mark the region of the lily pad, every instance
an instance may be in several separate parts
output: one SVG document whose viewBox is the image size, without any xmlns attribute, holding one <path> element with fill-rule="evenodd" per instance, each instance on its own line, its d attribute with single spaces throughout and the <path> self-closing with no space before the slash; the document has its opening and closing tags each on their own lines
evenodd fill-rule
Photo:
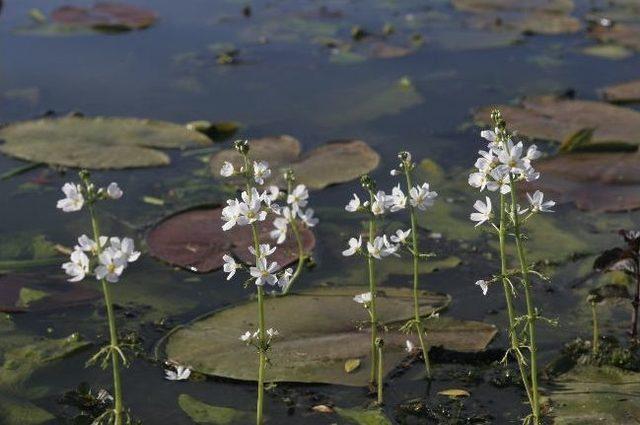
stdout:
<svg viewBox="0 0 640 425">
<path fill-rule="evenodd" d="M 571 12 L 574 7 L 573 0 L 450 0 L 455 8 L 461 11 L 480 13 L 503 11 L 516 12 L 538 12 L 562 14 Z"/>
<path fill-rule="evenodd" d="M 225 253 L 229 253 L 248 263 L 253 263 L 254 259 L 246 247 L 252 246 L 253 240 L 250 226 L 237 226 L 226 232 L 222 230 L 221 208 L 189 210 L 169 217 L 153 228 L 146 237 L 150 255 L 169 263 L 199 273 L 206 273 L 221 268 L 224 263 L 222 257 Z M 276 251 L 270 258 L 283 267 L 297 260 L 298 256 L 297 246 L 294 237 L 290 236 Z M 304 247 L 306 252 L 310 252 L 315 245 L 315 237 L 308 228 L 300 229 Z M 261 241 L 273 243 L 268 233 L 273 229 L 272 220 L 259 223 L 259 236 Z"/>
<path fill-rule="evenodd" d="M 353 295 L 367 290 L 363 286 L 321 288 L 282 297 L 267 298 L 265 304 L 266 326 L 278 329 L 281 335 L 275 342 L 269 355 L 271 363 L 266 380 L 273 382 L 291 382 L 324 383 L 354 386 L 366 386 L 369 378 L 370 334 L 366 325 L 368 314 L 353 302 Z M 248 329 L 256 329 L 256 302 L 249 302 L 219 311 L 174 332 L 169 338 L 166 348 L 167 356 L 177 362 L 191 366 L 194 370 L 205 374 L 240 380 L 257 380 L 257 358 L 254 348 L 242 344 L 237 338 Z M 389 372 L 406 356 L 405 341 L 415 339 L 399 331 L 399 327 L 412 316 L 413 306 L 412 290 L 407 288 L 380 288 L 378 300 L 379 319 L 388 326 L 389 331 L 384 333 L 385 347 L 385 373 Z M 443 317 L 427 322 L 427 332 L 430 344 L 460 351 L 475 352 L 484 350 L 496 333 L 496 327 L 481 322 L 463 321 Z M 446 295 L 422 292 L 420 296 L 420 311 L 424 316 L 445 309 L 451 299 Z M 349 373 L 344 370 L 345 361 L 356 358 L 361 360 L 361 367 Z M 363 330 L 356 330 L 358 322 L 365 325 Z"/>
<path fill-rule="evenodd" d="M 603 43 L 613 43 L 636 51 L 640 51 L 640 24 L 624 23 L 616 23 L 615 25 L 607 26 L 607 27 L 599 25 L 592 28 L 589 34 Z"/>
<path fill-rule="evenodd" d="M 86 118 L 80 117 L 65 117 L 56 119 L 41 119 L 14 123 L 0 129 L 0 137 L 5 143 L 0 145 L 0 152 L 25 160 L 69 167 L 78 167 L 94 169 L 114 169 L 168 165 L 170 161 L 169 155 L 157 149 L 183 149 L 195 146 L 208 146 L 213 142 L 199 132 L 187 130 L 184 126 L 167 122 L 129 118 L 101 117 Z"/>
<path fill-rule="evenodd" d="M 640 422 L 640 374 L 626 371 L 610 366 L 597 367 L 593 366 L 578 366 L 572 370 L 560 376 L 555 383 L 555 387 L 550 395 L 553 407 L 551 413 L 554 418 L 554 424 L 561 425 L 587 425 L 604 424 L 619 425 Z"/>
<path fill-rule="evenodd" d="M 488 125 L 487 120 L 492 109 L 499 108 L 510 127 L 517 130 L 519 135 L 531 138 L 560 142 L 584 128 L 594 128 L 591 144 L 621 143 L 635 146 L 640 145 L 640 112 L 630 109 L 595 101 L 563 99 L 551 96 L 542 96 L 524 100 L 520 106 L 503 105 L 483 107 L 474 114 L 474 119 L 483 125 Z"/>
<path fill-rule="evenodd" d="M 116 3 L 100 2 L 91 7 L 73 6 L 62 6 L 53 11 L 51 15 L 51 20 L 56 23 L 73 28 L 89 28 L 94 30 L 111 32 L 146 29 L 155 23 L 157 19 L 156 13 L 148 9 L 120 3 Z"/>
<path fill-rule="evenodd" d="M 628 82 L 617 84 L 607 86 L 601 89 L 602 96 L 607 101 L 615 103 L 619 103 L 640 102 L 640 80 L 634 80 Z"/>
<path fill-rule="evenodd" d="M 595 45 L 586 47 L 581 50 L 582 53 L 587 55 L 613 60 L 620 60 L 628 58 L 633 55 L 633 51 L 630 50 L 623 46 L 618 45 L 614 44 L 599 44 Z"/>
<path fill-rule="evenodd" d="M 358 425 L 392 425 L 392 422 L 387 417 L 381 409 L 369 409 L 353 408 L 349 409 L 336 407 L 334 409 L 338 416 L 346 420 L 350 423 Z"/>
<path fill-rule="evenodd" d="M 192 421 L 199 424 L 230 425 L 236 423 L 246 423 L 251 419 L 253 415 L 247 412 L 243 412 L 232 408 L 215 406 L 203 402 L 187 394 L 180 394 L 178 398 L 178 403 L 181 409 L 190 417 Z"/>
<path fill-rule="evenodd" d="M 531 190 L 540 189 L 557 201 L 564 202 L 573 202 L 579 209 L 603 212 L 625 211 L 640 208 L 640 155 L 636 153 L 570 153 L 539 161 L 536 165 L 536 169 L 540 171 L 545 178 L 527 185 Z"/>
<path fill-rule="evenodd" d="M 290 167 L 295 173 L 297 183 L 305 184 L 309 189 L 314 190 L 322 189 L 330 185 L 347 182 L 353 180 L 377 167 L 380 160 L 379 155 L 367 144 L 360 140 L 345 140 L 331 141 L 300 156 L 300 143 L 295 139 L 289 136 L 281 136 L 250 141 L 250 154 L 253 159 L 267 161 L 272 169 L 274 177 L 273 183 L 285 187 L 281 171 Z M 218 175 L 224 161 L 232 162 L 236 168 L 241 165 L 241 156 L 233 149 L 227 149 L 212 155 L 210 162 L 211 169 L 214 175 Z"/>
</svg>

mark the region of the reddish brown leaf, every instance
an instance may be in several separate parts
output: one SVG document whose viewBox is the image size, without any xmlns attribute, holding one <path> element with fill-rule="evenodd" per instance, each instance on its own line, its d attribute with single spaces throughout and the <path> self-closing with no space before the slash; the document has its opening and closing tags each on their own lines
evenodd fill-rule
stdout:
<svg viewBox="0 0 640 425">
<path fill-rule="evenodd" d="M 157 19 L 156 13 L 150 10 L 134 6 L 118 3 L 98 3 L 91 7 L 71 6 L 62 6 L 52 12 L 51 17 L 52 21 L 65 25 L 107 30 L 112 29 L 129 30 L 146 28 L 154 24 Z"/>
</svg>

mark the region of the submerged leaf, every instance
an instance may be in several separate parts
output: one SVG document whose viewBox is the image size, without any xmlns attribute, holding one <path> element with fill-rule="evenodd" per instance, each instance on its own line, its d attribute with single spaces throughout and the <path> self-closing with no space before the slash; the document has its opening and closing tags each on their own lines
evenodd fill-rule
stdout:
<svg viewBox="0 0 640 425">
<path fill-rule="evenodd" d="M 353 296 L 366 290 L 362 286 L 321 288 L 282 297 L 270 297 L 265 300 L 265 313 L 268 318 L 267 326 L 278 329 L 280 335 L 269 354 L 271 366 L 267 372 L 267 380 L 273 382 L 310 382 L 357 386 L 367 385 L 369 377 L 370 334 L 368 330 L 368 313 L 353 302 Z M 177 362 L 191 365 L 193 370 L 210 375 L 242 380 L 257 380 L 257 358 L 254 348 L 242 344 L 238 338 L 244 331 L 256 329 L 255 302 L 246 302 L 214 313 L 172 333 L 165 348 L 167 356 Z M 407 288 L 380 288 L 378 299 L 378 317 L 390 330 L 382 335 L 385 342 L 385 373 L 389 372 L 406 356 L 405 343 L 407 338 L 418 344 L 416 339 L 399 331 L 399 327 L 413 316 L 413 291 Z M 481 322 L 461 321 L 441 317 L 440 319 L 427 321 L 427 334 L 431 346 L 443 346 L 448 349 L 469 352 L 482 351 L 497 333 L 495 327 Z M 443 309 L 449 304 L 450 298 L 445 295 L 420 292 L 420 312 L 426 316 Z M 345 361 L 359 358 L 362 366 L 350 373 L 345 372 Z M 359 331 L 355 328 L 360 322 L 365 327 Z"/>
<path fill-rule="evenodd" d="M 178 398 L 178 403 L 181 409 L 190 417 L 192 421 L 199 424 L 228 425 L 246 423 L 252 418 L 252 414 L 231 408 L 210 405 L 199 400 L 187 394 L 180 394 Z"/>
<path fill-rule="evenodd" d="M 0 145 L 0 152 L 25 160 L 69 167 L 78 167 L 94 169 L 114 169 L 166 165 L 170 163 L 169 156 L 157 149 L 182 149 L 195 146 L 206 146 L 212 143 L 207 137 L 197 132 L 188 130 L 183 126 L 167 122 L 129 118 L 96 117 L 92 118 L 73 117 L 54 119 L 43 119 L 14 123 L 0 129 L 0 137 L 5 143 Z"/>
<path fill-rule="evenodd" d="M 392 425 L 392 422 L 389 420 L 381 409 L 369 409 L 369 410 L 357 408 L 353 408 L 349 409 L 336 407 L 335 412 L 342 418 L 355 425 Z"/>
</svg>

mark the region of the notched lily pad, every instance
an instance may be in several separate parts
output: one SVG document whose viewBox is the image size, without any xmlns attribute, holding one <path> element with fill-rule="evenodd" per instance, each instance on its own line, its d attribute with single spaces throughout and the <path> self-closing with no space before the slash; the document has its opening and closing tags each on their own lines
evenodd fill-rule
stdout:
<svg viewBox="0 0 640 425">
<path fill-rule="evenodd" d="M 519 135 L 531 138 L 560 142 L 580 130 L 587 128 L 594 128 L 591 144 L 625 144 L 635 146 L 640 145 L 640 112 L 630 109 L 595 101 L 562 99 L 550 95 L 525 99 L 520 106 L 502 105 L 483 107 L 474 114 L 474 118 L 479 124 L 486 125 L 491 110 L 496 108 L 500 109 L 510 127 L 517 130 Z"/>
<path fill-rule="evenodd" d="M 212 209 L 195 209 L 173 215 L 161 222 L 151 230 L 147 236 L 147 244 L 151 255 L 169 263 L 199 273 L 206 273 L 221 268 L 224 263 L 222 257 L 226 252 L 250 264 L 255 261 L 246 247 L 252 246 L 253 240 L 250 226 L 237 226 L 226 232 L 222 230 L 221 207 Z M 284 243 L 280 245 L 270 259 L 283 267 L 298 259 L 298 253 L 295 238 L 290 235 Z M 315 237 L 308 228 L 300 229 L 304 247 L 306 252 L 310 252 L 315 245 Z M 274 243 L 268 234 L 273 228 L 272 221 L 268 220 L 260 223 L 259 228 L 259 238 L 264 242 Z"/>
<path fill-rule="evenodd" d="M 369 378 L 370 334 L 367 327 L 368 315 L 365 310 L 354 303 L 353 296 L 366 290 L 363 286 L 321 288 L 283 297 L 267 298 L 265 304 L 266 326 L 276 328 L 281 332 L 270 353 L 271 366 L 267 373 L 267 380 L 273 382 L 293 382 L 324 383 L 355 386 L 366 386 Z M 168 357 L 182 364 L 188 364 L 195 370 L 205 374 L 241 380 L 256 380 L 257 360 L 254 348 L 244 345 L 238 340 L 238 336 L 257 327 L 256 320 L 255 302 L 248 302 L 219 311 L 174 332 L 167 341 L 166 352 Z M 407 288 L 380 288 L 378 302 L 379 317 L 390 329 L 384 333 L 385 347 L 385 373 L 389 372 L 406 356 L 405 341 L 410 338 L 417 345 L 417 340 L 399 331 L 399 327 L 412 316 L 413 306 L 412 290 Z M 463 321 L 443 317 L 427 321 L 427 334 L 431 345 L 459 351 L 475 352 L 484 350 L 496 334 L 495 327 L 481 322 Z M 447 295 L 422 292 L 420 296 L 420 311 L 424 316 L 443 309 L 451 302 Z M 350 373 L 345 372 L 345 362 L 351 359 L 361 359 L 361 366 Z M 362 323 L 365 329 L 357 330 L 358 323 Z"/>
<path fill-rule="evenodd" d="M 25 160 L 69 167 L 78 167 L 94 169 L 116 169 L 167 165 L 171 162 L 169 156 L 157 149 L 183 149 L 196 146 L 209 146 L 212 141 L 204 135 L 195 131 L 191 131 L 180 125 L 167 122 L 132 118 L 100 117 L 87 118 L 81 117 L 65 117 L 54 119 L 41 119 L 10 124 L 0 129 L 0 139 L 5 141 L 0 146 L 0 152 Z"/>
<path fill-rule="evenodd" d="M 99 31 L 112 32 L 138 30 L 148 28 L 156 22 L 157 16 L 155 12 L 138 6 L 134 6 L 121 3 L 100 2 L 91 7 L 73 6 L 62 6 L 53 11 L 51 15 L 51 20 L 56 23 L 72 28 L 88 28 Z"/>
<path fill-rule="evenodd" d="M 322 189 L 330 185 L 347 182 L 352 180 L 376 168 L 380 159 L 378 154 L 367 144 L 360 140 L 345 140 L 331 141 L 300 156 L 301 147 L 297 140 L 289 136 L 279 136 L 270 138 L 258 139 L 250 141 L 250 154 L 253 159 L 267 161 L 272 169 L 274 178 L 273 183 L 281 186 L 285 186 L 282 176 L 282 171 L 287 168 L 291 168 L 295 173 L 297 183 L 305 184 L 308 188 L 313 190 Z M 229 161 L 239 168 L 241 164 L 241 156 L 233 149 L 228 149 L 212 155 L 210 162 L 212 173 L 217 176 L 225 160 Z"/>
<path fill-rule="evenodd" d="M 536 169 L 541 172 L 544 178 L 538 181 L 527 184 L 527 188 L 532 190 L 539 189 L 557 201 L 564 202 L 574 202 L 579 209 L 606 212 L 625 211 L 640 208 L 640 155 L 636 153 L 570 153 L 539 161 L 536 165 Z"/>
</svg>

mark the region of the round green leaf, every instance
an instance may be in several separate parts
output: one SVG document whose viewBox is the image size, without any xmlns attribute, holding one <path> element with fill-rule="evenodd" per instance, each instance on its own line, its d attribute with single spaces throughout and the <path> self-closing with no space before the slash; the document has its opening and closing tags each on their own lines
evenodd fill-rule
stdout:
<svg viewBox="0 0 640 425">
<path fill-rule="evenodd" d="M 184 126 L 167 122 L 130 118 L 100 117 L 89 118 L 77 117 L 65 117 L 56 119 L 41 119 L 16 123 L 0 128 L 0 139 L 5 142 L 0 147 L 0 152 L 25 160 L 63 166 L 96 169 L 115 169 L 166 165 L 170 163 L 169 156 L 155 148 L 167 149 L 176 148 L 183 149 L 194 146 L 205 146 L 212 143 L 207 137 L 197 132 L 188 130 Z"/>
<path fill-rule="evenodd" d="M 269 353 L 270 365 L 267 371 L 267 380 L 273 382 L 291 382 L 324 383 L 357 386 L 366 386 L 369 378 L 370 333 L 368 329 L 369 314 L 353 301 L 353 296 L 366 290 L 361 286 L 320 288 L 302 293 L 265 299 L 266 326 L 278 329 L 280 333 Z M 215 312 L 209 316 L 177 330 L 169 337 L 166 349 L 167 357 L 205 374 L 240 380 L 257 380 L 257 357 L 254 347 L 246 346 L 239 340 L 240 334 L 257 329 L 257 307 L 255 302 L 249 302 Z M 390 372 L 406 355 L 405 342 L 408 338 L 418 345 L 417 338 L 399 332 L 399 327 L 413 315 L 412 289 L 404 288 L 385 288 L 380 290 L 378 298 L 378 317 L 390 329 L 382 335 L 385 342 L 385 373 Z M 496 334 L 496 327 L 482 323 L 442 318 L 427 321 L 427 341 L 433 346 L 443 346 L 448 349 L 470 352 L 482 351 Z M 451 302 L 448 295 L 420 292 L 420 311 L 424 316 L 443 309 Z M 350 373 L 345 372 L 345 361 L 360 358 L 361 366 Z"/>
</svg>

